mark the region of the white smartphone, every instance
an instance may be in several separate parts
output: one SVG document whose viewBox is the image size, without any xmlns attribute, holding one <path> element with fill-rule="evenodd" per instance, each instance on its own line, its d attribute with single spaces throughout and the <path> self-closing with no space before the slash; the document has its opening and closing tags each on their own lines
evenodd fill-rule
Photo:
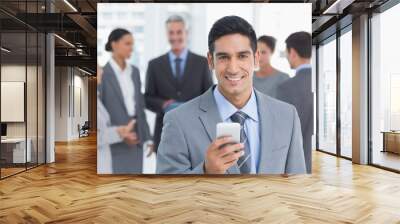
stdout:
<svg viewBox="0 0 400 224">
<path fill-rule="evenodd" d="M 217 131 L 216 135 L 217 138 L 229 136 L 232 137 L 235 142 L 240 143 L 240 128 L 241 128 L 239 123 L 235 123 L 223 122 L 222 123 L 218 123 L 216 127 Z"/>
</svg>

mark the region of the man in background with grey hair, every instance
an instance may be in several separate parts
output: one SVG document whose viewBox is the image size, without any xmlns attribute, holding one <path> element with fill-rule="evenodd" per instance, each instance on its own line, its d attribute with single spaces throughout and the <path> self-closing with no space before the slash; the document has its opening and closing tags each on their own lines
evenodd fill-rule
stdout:
<svg viewBox="0 0 400 224">
<path fill-rule="evenodd" d="M 201 95 L 213 85 L 212 77 L 205 57 L 192 53 L 187 47 L 188 32 L 187 25 L 183 17 L 176 15 L 171 15 L 166 22 L 166 29 L 168 41 L 171 48 L 169 52 L 156 58 L 151 60 L 148 65 L 146 77 L 146 89 L 145 93 L 146 107 L 157 114 L 154 132 L 154 137 L 155 151 L 157 150 L 161 135 L 163 123 L 164 114 L 183 103 Z"/>
</svg>

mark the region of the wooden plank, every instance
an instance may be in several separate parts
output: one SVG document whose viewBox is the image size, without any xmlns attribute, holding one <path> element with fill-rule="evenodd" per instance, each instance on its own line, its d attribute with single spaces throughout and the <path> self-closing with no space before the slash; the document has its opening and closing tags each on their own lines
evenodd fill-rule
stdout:
<svg viewBox="0 0 400 224">
<path fill-rule="evenodd" d="M 371 223 L 400 223 L 400 175 L 372 167 L 354 164 L 349 161 L 318 152 L 313 153 L 313 175 L 305 175 L 284 177 L 279 175 L 271 176 L 209 177 L 199 176 L 130 176 L 126 175 L 114 176 L 102 176 L 96 174 L 96 140 L 93 136 L 64 144 L 56 144 L 56 163 L 40 167 L 0 181 L 0 223 L 160 223 Z"/>
</svg>

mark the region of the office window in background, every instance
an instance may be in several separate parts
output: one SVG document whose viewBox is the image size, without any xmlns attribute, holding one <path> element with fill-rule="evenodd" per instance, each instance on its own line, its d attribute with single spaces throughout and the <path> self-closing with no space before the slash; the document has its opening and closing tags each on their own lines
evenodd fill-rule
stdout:
<svg viewBox="0 0 400 224">
<path fill-rule="evenodd" d="M 312 145 L 312 150 L 316 150 L 316 146 L 317 138 L 316 140 L 317 126 L 317 105 L 316 101 L 317 97 L 316 90 L 317 92 L 317 49 L 316 45 L 313 45 L 312 48 L 312 56 L 311 61 L 312 67 L 312 84 L 313 100 L 314 104 L 313 105 L 313 126 Z"/>
<path fill-rule="evenodd" d="M 145 73 L 148 61 L 168 51 L 170 47 L 166 35 L 165 22 L 168 17 L 173 14 L 178 14 L 185 18 L 189 29 L 188 44 L 189 48 L 194 52 L 201 55 L 206 56 L 208 50 L 207 41 L 208 32 L 214 22 L 223 15 L 234 14 L 242 17 L 251 22 L 256 30 L 257 35 L 273 35 L 277 40 L 276 51 L 272 59 L 273 64 L 280 70 L 294 76 L 294 71 L 290 69 L 289 65 L 285 56 L 286 45 L 284 40 L 292 33 L 298 31 L 311 30 L 311 25 L 303 15 L 305 10 L 312 10 L 305 4 L 300 4 L 296 5 L 290 4 L 230 4 L 229 8 L 223 3 L 201 4 L 186 4 L 182 3 L 170 4 L 165 8 L 165 4 L 153 4 L 151 8 L 153 10 L 148 10 L 149 4 L 121 4 L 112 4 L 112 8 L 106 4 L 98 4 L 98 11 L 97 44 L 98 63 L 103 67 L 110 57 L 109 53 L 104 51 L 104 46 L 111 31 L 118 27 L 124 28 L 132 32 L 135 40 L 134 49 L 130 62 L 139 68 L 141 73 L 141 80 L 145 85 Z M 119 13 L 123 13 L 126 18 L 123 22 L 118 17 Z M 295 21 L 287 20 L 288 17 L 298 18 Z M 284 6 L 286 10 L 279 10 Z M 154 35 L 155 31 L 158 35 Z"/>
<path fill-rule="evenodd" d="M 375 14 L 371 19 L 372 39 L 371 60 L 372 58 L 371 89 L 370 114 L 372 123 L 371 126 L 372 143 L 371 158 L 373 164 L 384 167 L 400 171 L 400 77 L 400 70 L 398 57 L 400 50 L 400 46 L 398 42 L 400 39 L 400 33 L 393 27 L 397 27 L 400 20 L 400 3 L 391 8 L 381 13 Z"/>
<path fill-rule="evenodd" d="M 390 130 L 400 130 L 400 80 L 400 73 L 396 73 L 398 74 L 391 74 L 390 89 L 390 117 L 391 123 L 390 121 L 391 126 Z"/>
<path fill-rule="evenodd" d="M 348 27 L 340 37 L 340 123 L 341 131 L 340 135 L 341 147 L 340 145 L 341 156 L 352 158 L 352 36 L 351 27 L 352 26 Z"/>
<path fill-rule="evenodd" d="M 130 59 L 130 63 L 138 67 L 140 71 L 142 83 L 145 79 L 145 70 L 147 62 L 144 57 L 145 55 L 144 48 L 146 40 L 145 39 L 145 30 L 146 19 L 145 14 L 146 6 L 143 4 L 113 4 L 112 6 L 102 7 L 105 5 L 99 5 L 98 23 L 99 24 L 97 31 L 98 36 L 97 41 L 97 50 L 98 62 L 100 66 L 104 66 L 108 61 L 111 55 L 110 53 L 105 51 L 104 47 L 107 41 L 109 33 L 116 28 L 122 28 L 126 29 L 132 33 L 134 38 L 134 49 Z M 164 31 L 160 31 L 160 36 L 164 37 Z"/>
<path fill-rule="evenodd" d="M 327 42 L 320 45 L 318 49 L 318 102 L 318 149 L 327 152 L 336 154 L 336 106 L 336 58 L 336 37 L 331 37 Z"/>
</svg>

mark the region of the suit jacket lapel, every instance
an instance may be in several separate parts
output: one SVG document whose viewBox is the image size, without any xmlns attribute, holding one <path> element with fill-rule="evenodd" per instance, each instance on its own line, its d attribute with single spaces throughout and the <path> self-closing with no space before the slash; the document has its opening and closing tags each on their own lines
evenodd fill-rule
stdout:
<svg viewBox="0 0 400 224">
<path fill-rule="evenodd" d="M 213 93 L 214 88 L 216 88 L 215 84 L 213 87 L 209 88 L 209 90 L 201 96 L 199 108 L 203 112 L 199 117 L 202 123 L 204 128 L 207 133 L 211 143 L 214 139 L 216 139 L 216 127 L 217 123 L 222 122 L 215 99 Z M 235 165 L 229 168 L 227 172 L 231 174 L 240 174 L 240 171 L 236 163 Z"/>
<path fill-rule="evenodd" d="M 274 124 L 274 115 L 272 112 L 268 103 L 269 102 L 268 97 L 255 90 L 256 94 L 258 107 L 260 122 L 260 141 L 261 145 L 260 152 L 260 159 L 259 164 L 258 173 L 265 173 L 273 169 L 273 159 L 272 154 L 274 134 L 273 130 Z"/>
<path fill-rule="evenodd" d="M 213 87 L 212 87 L 206 92 L 201 96 L 200 100 L 199 109 L 204 113 L 201 113 L 199 117 L 207 133 L 210 140 L 211 141 L 213 141 L 216 137 L 216 124 L 220 122 L 222 122 L 213 94 L 213 90 L 215 86 Z"/>
<path fill-rule="evenodd" d="M 170 82 L 176 87 L 177 85 L 177 81 L 172 71 L 172 70 L 169 59 L 168 53 L 164 55 L 162 59 L 162 63 L 163 71 L 165 71 L 166 74 L 165 75 Z"/>
<path fill-rule="evenodd" d="M 140 76 L 140 74 L 135 74 L 135 69 L 132 68 L 132 72 L 131 76 L 132 82 L 134 85 L 134 97 L 135 107 L 136 115 L 138 115 L 138 111 L 141 109 L 139 103 L 141 91 L 139 88 L 141 86 L 140 83 L 137 82 L 141 80 L 134 77 L 137 75 Z"/>
<path fill-rule="evenodd" d="M 113 69 L 109 63 L 106 63 L 108 64 L 104 67 L 109 71 L 109 77 L 110 83 L 116 95 L 116 99 L 117 97 L 122 105 L 122 106 L 125 110 L 125 112 L 127 112 L 124 101 L 123 100 L 123 96 L 122 91 L 119 84 L 115 73 Z"/>
</svg>

